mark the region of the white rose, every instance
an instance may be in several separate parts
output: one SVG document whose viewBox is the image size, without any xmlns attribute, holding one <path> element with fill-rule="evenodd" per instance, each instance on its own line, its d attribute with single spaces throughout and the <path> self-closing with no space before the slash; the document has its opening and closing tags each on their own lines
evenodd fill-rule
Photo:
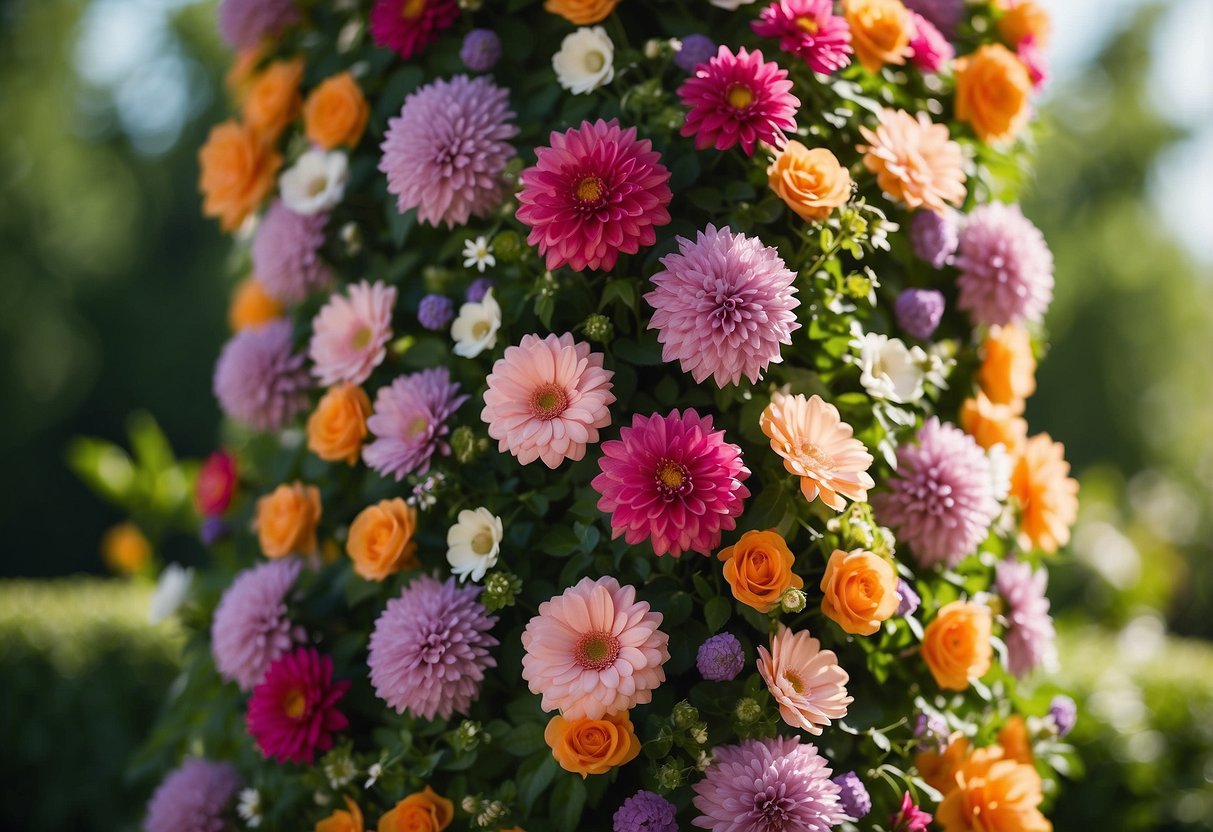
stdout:
<svg viewBox="0 0 1213 832">
<path fill-rule="evenodd" d="M 282 200 L 290 209 L 299 214 L 310 215 L 330 210 L 341 202 L 348 180 L 348 159 L 343 152 L 326 152 L 319 150 L 310 150 L 303 153 L 291 168 L 280 175 L 279 186 Z"/>
<path fill-rule="evenodd" d="M 455 354 L 467 358 L 473 358 L 485 350 L 493 348 L 496 344 L 498 331 L 502 321 L 502 315 L 500 307 L 493 297 L 493 290 L 489 289 L 480 303 L 469 302 L 462 305 L 457 318 L 452 322 L 451 335 L 456 341 L 454 349 Z"/>
<path fill-rule="evenodd" d="M 891 339 L 886 335 L 867 333 L 857 343 L 860 353 L 861 383 L 866 391 L 875 398 L 903 404 L 913 403 L 923 396 L 925 372 L 926 353 L 918 347 L 908 348 L 900 339 Z"/>
<path fill-rule="evenodd" d="M 584 94 L 611 82 L 614 75 L 613 62 L 614 44 L 601 26 L 580 28 L 563 39 L 560 51 L 553 56 L 552 63 L 560 85 L 575 94 Z"/>
<path fill-rule="evenodd" d="M 496 564 L 503 533 L 502 521 L 486 508 L 482 507 L 473 510 L 462 510 L 459 514 L 457 523 L 448 530 L 447 539 L 448 549 L 447 558 L 454 574 L 465 580 L 470 577 L 474 581 L 482 580 L 487 570 Z"/>
<path fill-rule="evenodd" d="M 171 562 L 161 573 L 150 601 L 148 619 L 151 624 L 157 624 L 169 618 L 181 607 L 187 597 L 193 578 L 193 570 Z"/>
</svg>

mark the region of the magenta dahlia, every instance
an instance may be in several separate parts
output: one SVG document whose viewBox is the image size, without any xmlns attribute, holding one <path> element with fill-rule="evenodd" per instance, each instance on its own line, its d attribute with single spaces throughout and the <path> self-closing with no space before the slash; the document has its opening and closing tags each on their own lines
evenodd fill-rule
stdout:
<svg viewBox="0 0 1213 832">
<path fill-rule="evenodd" d="M 802 57 L 813 71 L 827 75 L 850 65 L 852 52 L 850 27 L 842 16 L 835 15 L 832 0 L 777 0 L 762 11 L 758 19 L 753 22 L 752 28 L 760 36 L 779 39 L 781 50 Z"/>
<path fill-rule="evenodd" d="M 796 129 L 795 117 L 801 101 L 790 93 L 793 86 L 786 71 L 773 62 L 764 62 L 761 51 L 748 52 L 743 46 L 735 55 L 727 46 L 720 46 L 715 57 L 697 67 L 692 75 L 677 90 L 683 104 L 690 108 L 680 134 L 685 137 L 695 136 L 696 148 L 703 149 L 712 146 L 721 151 L 740 143 L 745 153 L 752 156 L 759 141 L 778 147 L 786 142 L 785 132 Z"/>
<path fill-rule="evenodd" d="M 450 450 L 445 438 L 450 432 L 448 418 L 469 398 L 459 393 L 459 384 L 450 380 L 449 369 L 435 368 L 399 377 L 390 385 L 379 388 L 367 428 L 377 438 L 363 447 L 362 456 L 367 465 L 383 476 L 394 476 L 398 482 L 409 473 L 427 474 L 433 453 L 449 454 Z"/>
<path fill-rule="evenodd" d="M 742 482 L 751 475 L 741 459 L 741 448 L 725 440 L 724 430 L 713 430 L 712 417 L 689 409 L 683 412 L 676 410 L 667 415 L 634 416 L 631 427 L 623 427 L 619 439 L 601 444 L 600 473 L 591 483 L 600 496 L 597 508 L 610 514 L 614 539 L 622 535 L 631 546 L 649 538 L 655 554 L 679 556 L 687 550 L 709 555 L 719 545 L 723 531 L 732 530 L 750 492 Z"/>
<path fill-rule="evenodd" d="M 149 801 L 143 827 L 144 832 L 220 832 L 229 828 L 225 816 L 241 784 L 240 776 L 231 764 L 191 757 L 167 775 L 157 788 Z"/>
<path fill-rule="evenodd" d="M 656 241 L 655 229 L 671 222 L 667 208 L 673 196 L 668 184 L 670 175 L 648 139 L 638 139 L 635 128 L 622 129 L 616 120 L 600 120 L 563 132 L 551 132 L 551 146 L 537 148 L 537 165 L 522 171 L 517 218 L 531 229 L 528 239 L 545 257 L 548 270 L 567 264 L 576 271 L 613 269 L 620 253 L 633 254 Z"/>
<path fill-rule="evenodd" d="M 440 32 L 451 27 L 460 15 L 458 3 L 454 0 L 377 0 L 370 14 L 370 31 L 376 45 L 396 51 L 405 61 L 422 52 L 438 40 Z"/>
<path fill-rule="evenodd" d="M 282 762 L 311 763 L 317 750 L 326 752 L 333 744 L 332 734 L 348 727 L 348 720 L 336 707 L 350 686 L 349 680 L 333 680 L 333 665 L 330 657 L 321 655 L 315 648 L 307 647 L 298 649 L 281 657 L 269 669 L 263 682 L 255 688 L 249 702 L 246 723 L 263 756 Z"/>
<path fill-rule="evenodd" d="M 251 690 L 263 680 L 270 665 L 304 637 L 303 630 L 292 623 L 288 615 L 287 600 L 301 569 L 301 561 L 295 557 L 265 562 L 238 574 L 222 596 L 214 614 L 211 630 L 211 649 L 216 668 L 223 679 L 235 681 L 242 691 Z"/>
<path fill-rule="evenodd" d="M 994 325 L 1041 321 L 1051 301 L 1054 287 L 1053 257 L 1041 231 L 1024 216 L 1019 206 L 992 202 L 977 207 L 965 218 L 953 263 L 959 271 L 957 308 L 967 311 L 975 324 Z"/>
</svg>

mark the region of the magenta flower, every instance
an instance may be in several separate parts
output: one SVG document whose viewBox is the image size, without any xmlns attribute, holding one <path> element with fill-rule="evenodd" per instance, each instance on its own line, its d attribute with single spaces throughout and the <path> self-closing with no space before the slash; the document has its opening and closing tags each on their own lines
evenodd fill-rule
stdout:
<svg viewBox="0 0 1213 832">
<path fill-rule="evenodd" d="M 663 361 L 677 361 L 699 384 L 712 375 L 718 387 L 739 383 L 743 374 L 754 384 L 771 363 L 781 363 L 781 345 L 791 344 L 791 333 L 800 327 L 793 310 L 799 306 L 794 285 L 795 274 L 786 268 L 776 249 L 764 245 L 759 239 L 709 225 L 693 241 L 678 236 L 679 252 L 661 258 L 664 269 L 650 278 L 656 288 L 644 297 L 655 310 L 648 328 L 658 330 L 658 339 L 663 345 Z"/>
<path fill-rule="evenodd" d="M 386 343 L 390 339 L 392 311 L 396 300 L 396 289 L 379 282 L 371 284 L 364 281 L 348 287 L 348 295 L 334 294 L 313 320 L 313 333 L 310 344 L 310 356 L 314 364 L 312 371 L 322 385 L 329 386 L 343 382 L 361 384 L 386 357 Z"/>
<path fill-rule="evenodd" d="M 308 405 L 306 392 L 311 385 L 303 354 L 292 352 L 292 334 L 290 322 L 280 319 L 236 333 L 224 346 L 215 367 L 212 385 L 214 393 L 225 415 L 258 431 L 277 431 L 284 427 Z"/>
<path fill-rule="evenodd" d="M 933 23 L 918 13 L 912 11 L 910 15 L 913 31 L 909 46 L 912 62 L 925 72 L 937 73 L 944 69 L 955 57 L 955 48 Z"/>
<path fill-rule="evenodd" d="M 286 600 L 300 572 L 301 562 L 297 557 L 266 562 L 238 574 L 222 596 L 214 614 L 211 630 L 211 652 L 218 672 L 226 681 L 235 681 L 242 691 L 251 690 L 263 680 L 270 665 L 305 637 L 303 631 L 289 620 Z"/>
<path fill-rule="evenodd" d="M 446 420 L 469 398 L 459 394 L 459 384 L 451 381 L 447 368 L 435 368 L 399 377 L 390 385 L 379 389 L 367 428 L 377 438 L 362 449 L 365 463 L 383 476 L 394 476 L 398 482 L 409 473 L 427 474 L 433 453 L 450 454 L 450 449 L 444 438 L 451 432 Z"/>
<path fill-rule="evenodd" d="M 225 816 L 241 783 L 240 775 L 231 764 L 190 757 L 166 776 L 157 788 L 149 801 L 143 827 L 144 832 L 213 832 L 227 828 Z"/>
<path fill-rule="evenodd" d="M 635 128 L 622 129 L 616 120 L 601 121 L 584 123 L 563 133 L 551 132 L 549 147 L 537 147 L 537 165 L 522 171 L 516 218 L 532 229 L 527 240 L 545 256 L 548 270 L 567 264 L 576 271 L 613 269 L 620 253 L 633 254 L 656 241 L 655 229 L 671 222 L 667 208 L 673 196 L 668 184 L 670 176 L 648 139 L 637 139 Z"/>
<path fill-rule="evenodd" d="M 298 19 L 298 12 L 293 0 L 222 0 L 217 11 L 217 23 L 220 34 L 227 44 L 238 51 L 257 47 L 263 39 L 273 37 Z"/>
<path fill-rule="evenodd" d="M 742 482 L 751 475 L 741 459 L 741 448 L 726 441 L 723 430 L 714 431 L 711 415 L 701 417 L 694 409 L 674 410 L 668 415 L 634 416 L 631 427 L 622 428 L 620 438 L 601 444 L 600 473 L 591 483 L 600 496 L 597 508 L 611 515 L 612 539 L 622 536 L 633 546 L 648 538 L 656 555 L 671 554 L 676 557 L 689 550 L 708 555 L 720 544 L 722 532 L 732 530 L 750 492 Z"/>
<path fill-rule="evenodd" d="M 283 303 L 292 304 L 301 302 L 311 293 L 329 284 L 333 275 L 318 253 L 325 242 L 325 230 L 329 215 L 323 213 L 307 215 L 296 213 L 280 200 L 274 200 L 257 228 L 251 247 L 251 255 L 253 270 L 259 282 L 271 296 Z"/>
<path fill-rule="evenodd" d="M 326 752 L 333 744 L 332 734 L 348 727 L 348 720 L 336 707 L 352 683 L 347 680 L 334 681 L 332 659 L 321 655 L 314 647 L 298 649 L 278 659 L 269 669 L 263 682 L 255 688 L 249 702 L 246 723 L 263 756 L 282 762 L 311 763 L 317 750 Z"/>
<path fill-rule="evenodd" d="M 376 45 L 396 51 L 405 61 L 422 52 L 438 40 L 440 32 L 452 26 L 460 14 L 456 0 L 377 0 L 370 14 L 370 31 Z"/>
<path fill-rule="evenodd" d="M 752 25 L 754 31 L 762 37 L 779 38 L 781 50 L 802 57 L 813 71 L 827 75 L 847 66 L 851 63 L 851 32 L 844 17 L 833 14 L 833 0 L 777 0 L 762 11 Z"/>
<path fill-rule="evenodd" d="M 736 55 L 726 46 L 721 46 L 715 57 L 697 67 L 692 75 L 678 88 L 678 94 L 689 112 L 681 130 L 682 137 L 695 137 L 696 148 L 703 149 L 714 145 L 717 150 L 725 150 L 739 143 L 746 154 L 752 156 L 759 141 L 778 147 L 786 143 L 785 131 L 796 130 L 795 116 L 801 101 L 790 93 L 793 86 L 786 72 L 773 62 L 764 63 L 761 51 L 748 52 L 743 46 Z"/>
<path fill-rule="evenodd" d="M 929 829 L 933 816 L 916 806 L 911 795 L 908 791 L 903 794 L 899 812 L 890 817 L 890 827 L 893 832 L 924 832 Z"/>
<path fill-rule="evenodd" d="M 1052 299 L 1054 286 L 1053 257 L 1040 230 L 1024 216 L 1019 206 L 992 202 L 976 207 L 965 219 L 953 265 L 959 270 L 957 308 L 969 312 L 973 323 L 989 326 L 1041 321 Z"/>
<path fill-rule="evenodd" d="M 1008 628 L 1004 638 L 1007 648 L 1007 667 L 1010 672 L 1021 678 L 1040 665 L 1050 666 L 1056 659 L 1055 630 L 1050 613 L 1050 602 L 1045 593 L 1048 575 L 1044 567 L 1034 571 L 1029 563 L 1023 561 L 1005 560 L 999 562 L 996 568 L 996 588 L 1006 605 L 1004 614 L 1008 622 Z"/>
</svg>

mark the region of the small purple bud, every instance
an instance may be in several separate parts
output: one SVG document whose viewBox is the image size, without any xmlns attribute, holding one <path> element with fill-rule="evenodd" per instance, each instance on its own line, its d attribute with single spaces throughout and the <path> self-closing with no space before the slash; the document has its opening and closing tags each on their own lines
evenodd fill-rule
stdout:
<svg viewBox="0 0 1213 832">
<path fill-rule="evenodd" d="M 707 61 L 716 55 L 717 47 L 710 37 L 699 33 L 686 36 L 681 42 L 681 47 L 674 57 L 674 64 L 685 72 L 692 73 L 698 65 Z"/>
<path fill-rule="evenodd" d="M 488 29 L 478 28 L 470 31 L 464 38 L 460 52 L 460 58 L 468 69 L 474 72 L 486 72 L 492 69 L 500 59 L 502 54 L 502 44 L 498 34 Z"/>
<path fill-rule="evenodd" d="M 1049 712 L 1057 729 L 1058 737 L 1065 737 L 1073 728 L 1077 719 L 1077 705 L 1071 697 L 1064 695 L 1058 695 L 1051 701 Z"/>
<path fill-rule="evenodd" d="M 479 303 L 482 301 L 489 289 L 493 288 L 494 284 L 492 278 L 480 277 L 473 281 L 469 286 L 466 292 L 465 298 L 468 303 Z"/>
<path fill-rule="evenodd" d="M 945 300 L 942 293 L 936 290 L 912 288 L 904 290 L 898 297 L 894 309 L 898 324 L 906 333 L 915 338 L 926 340 L 932 336 L 940 323 L 945 309 Z"/>
<path fill-rule="evenodd" d="M 911 615 L 918 610 L 921 603 L 921 599 L 912 586 L 903 579 L 899 578 L 896 592 L 899 599 L 897 614 L 901 616 L 906 616 Z"/>
<path fill-rule="evenodd" d="M 959 244 L 959 230 L 957 216 L 954 212 L 940 213 L 928 210 L 919 210 L 912 217 L 909 231 L 913 251 L 918 258 L 938 269 L 949 263 Z"/>
<path fill-rule="evenodd" d="M 449 298 L 438 294 L 427 294 L 420 303 L 418 310 L 418 319 L 422 326 L 432 331 L 439 331 L 444 330 L 454 317 L 453 303 Z"/>
</svg>

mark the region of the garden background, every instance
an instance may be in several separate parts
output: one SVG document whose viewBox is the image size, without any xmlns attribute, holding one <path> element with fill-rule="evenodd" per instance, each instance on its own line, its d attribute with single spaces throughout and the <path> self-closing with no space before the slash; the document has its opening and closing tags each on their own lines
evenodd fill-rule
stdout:
<svg viewBox="0 0 1213 832">
<path fill-rule="evenodd" d="M 0 344 L 0 553 L 0 783 L 0 829 L 134 829 L 155 776 L 131 760 L 176 672 L 173 627 L 147 624 L 148 586 L 107 576 L 98 548 L 103 531 L 133 512 L 152 536 L 161 562 L 201 563 L 203 548 L 187 530 L 188 498 L 177 461 L 204 456 L 217 440 L 218 410 L 210 391 L 212 362 L 227 334 L 227 243 L 198 210 L 196 152 L 209 126 L 223 117 L 222 70 L 229 58 L 214 32 L 212 3 L 193 0 L 0 0 Z M 1213 1 L 1045 0 L 1055 23 L 1036 178 L 1024 206 L 1056 252 L 1057 295 L 1046 322 L 1053 338 L 1027 418 L 1061 441 L 1082 483 L 1082 514 L 1072 547 L 1053 567 L 1051 592 L 1062 638 L 1062 669 L 1046 682 L 1074 690 L 1082 716 L 1073 737 L 1083 759 L 1051 813 L 1057 829 L 1213 829 L 1213 451 L 1213 147 Z M 72 443 L 79 436 L 96 437 L 132 450 L 133 468 L 102 445 Z M 120 496 L 120 505 L 101 499 L 72 468 Z"/>
</svg>

